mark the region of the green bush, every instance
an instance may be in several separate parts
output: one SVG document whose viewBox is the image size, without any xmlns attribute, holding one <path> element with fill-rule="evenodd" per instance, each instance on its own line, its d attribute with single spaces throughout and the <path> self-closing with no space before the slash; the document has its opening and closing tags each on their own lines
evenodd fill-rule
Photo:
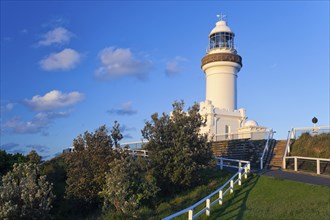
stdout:
<svg viewBox="0 0 330 220">
<path fill-rule="evenodd" d="M 200 171 L 208 165 L 212 157 L 211 149 L 206 134 L 200 134 L 200 128 L 205 125 L 205 122 L 199 113 L 199 105 L 196 104 L 189 108 L 187 112 L 184 111 L 184 103 L 182 101 L 173 103 L 173 110 L 170 115 L 164 113 L 159 117 L 157 113 L 151 116 L 152 120 L 147 122 L 142 132 L 144 138 L 149 141 L 145 147 L 149 152 L 149 157 L 152 164 L 152 173 L 155 177 L 157 181 L 157 185 L 161 188 L 163 194 L 174 193 L 190 187 L 197 184 L 201 181 Z"/>
<path fill-rule="evenodd" d="M 111 170 L 106 174 L 106 181 L 103 190 L 100 194 L 104 200 L 104 209 L 111 207 L 115 208 L 117 212 L 121 212 L 127 214 L 131 216 L 137 216 L 138 214 L 137 210 L 143 205 L 150 205 L 150 201 L 155 197 L 159 189 L 156 185 L 155 179 L 147 173 L 149 166 L 148 161 L 142 158 L 135 158 L 122 152 L 122 159 L 116 159 L 110 163 Z"/>
<path fill-rule="evenodd" d="M 50 217 L 49 212 L 52 207 L 52 202 L 54 198 L 52 191 L 52 185 L 48 183 L 45 176 L 40 176 L 38 165 L 31 163 L 23 163 L 21 164 L 14 164 L 13 170 L 9 172 L 4 176 L 2 178 L 2 184 L 0 187 L 0 219 L 49 219 Z"/>
<path fill-rule="evenodd" d="M 308 133 L 304 133 L 296 140 L 295 140 L 291 147 L 292 149 L 292 155 L 297 156 L 311 157 L 324 158 L 330 158 L 330 133 L 325 133 L 317 135 L 311 135 Z"/>
</svg>

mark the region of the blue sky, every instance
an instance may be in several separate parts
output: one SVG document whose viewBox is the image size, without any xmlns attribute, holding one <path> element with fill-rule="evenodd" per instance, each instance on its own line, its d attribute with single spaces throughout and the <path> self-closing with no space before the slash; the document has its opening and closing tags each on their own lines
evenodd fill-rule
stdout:
<svg viewBox="0 0 330 220">
<path fill-rule="evenodd" d="M 89 1 L 52 2 L 30 1 L 1 1 L 1 148 L 13 152 L 27 152 L 34 148 L 45 157 L 61 152 L 65 148 L 70 147 L 74 138 L 85 131 L 92 131 L 104 124 L 111 126 L 115 120 L 120 122 L 125 137 L 124 141 L 135 141 L 141 138 L 141 128 L 154 112 L 170 112 L 173 101 L 183 99 L 187 107 L 205 100 L 205 77 L 200 67 L 202 58 L 208 45 L 208 35 L 217 20 L 216 14 L 222 13 L 226 14 L 228 23 L 236 35 L 235 41 L 238 52 L 243 57 L 243 67 L 238 75 L 238 107 L 246 108 L 249 119 L 257 120 L 260 125 L 271 127 L 277 131 L 275 138 L 284 140 L 290 127 L 312 126 L 311 120 L 315 115 L 319 120 L 319 125 L 329 125 L 329 1 L 184 1 L 180 2 L 150 1 Z"/>
</svg>

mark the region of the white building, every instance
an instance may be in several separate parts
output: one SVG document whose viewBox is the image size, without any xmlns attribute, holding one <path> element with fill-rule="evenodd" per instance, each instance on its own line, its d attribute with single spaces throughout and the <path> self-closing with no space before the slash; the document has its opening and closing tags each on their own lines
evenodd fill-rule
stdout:
<svg viewBox="0 0 330 220">
<path fill-rule="evenodd" d="M 209 46 L 205 56 L 202 58 L 202 70 L 204 71 L 206 78 L 206 100 L 200 103 L 200 114 L 207 119 L 207 126 L 201 129 L 203 133 L 209 132 L 211 138 L 218 140 L 243 138 L 262 139 L 265 137 L 266 128 L 258 125 L 257 121 L 251 120 L 247 120 L 246 111 L 244 108 L 237 109 L 237 81 L 238 73 L 242 67 L 242 58 L 237 53 L 234 42 L 235 35 L 227 25 L 225 21 L 221 17 L 212 30 L 209 35 Z"/>
</svg>

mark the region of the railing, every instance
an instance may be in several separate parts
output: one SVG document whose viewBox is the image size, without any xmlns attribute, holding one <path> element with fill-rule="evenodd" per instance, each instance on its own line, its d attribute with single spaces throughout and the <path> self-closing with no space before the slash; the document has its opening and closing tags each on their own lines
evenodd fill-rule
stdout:
<svg viewBox="0 0 330 220">
<path fill-rule="evenodd" d="M 286 169 L 286 159 L 294 159 L 294 171 L 298 171 L 298 159 L 309 160 L 316 161 L 316 173 L 319 174 L 320 174 L 320 163 L 321 161 L 325 161 L 330 162 L 330 159 L 322 158 L 314 158 L 308 157 L 292 156 L 288 156 L 290 157 L 285 157 L 284 160 L 285 162 L 283 164 L 283 169 Z"/>
<path fill-rule="evenodd" d="M 129 154 L 133 156 L 135 156 L 148 157 L 148 152 L 147 150 L 143 150 L 137 149 L 138 150 L 132 149 L 127 149 L 124 151 L 128 151 Z"/>
<path fill-rule="evenodd" d="M 233 133 L 228 133 L 218 134 L 214 135 L 213 141 L 233 140 L 242 139 L 260 140 L 268 138 L 267 137 L 267 131 L 253 131 L 251 132 L 243 132 L 237 133 L 239 132 Z"/>
<path fill-rule="evenodd" d="M 325 133 L 330 133 L 330 126 L 315 126 L 313 127 L 308 127 L 292 128 L 291 139 L 296 139 L 300 137 L 302 133 L 308 133 L 312 135 L 320 134 Z"/>
<path fill-rule="evenodd" d="M 292 134 L 294 130 L 292 128 L 289 132 L 288 130 L 287 142 L 285 150 L 283 157 L 282 168 L 285 169 L 284 167 L 286 166 L 286 161 L 285 159 L 288 154 L 290 154 L 290 145 Z"/>
<path fill-rule="evenodd" d="M 142 148 L 144 144 L 148 143 L 148 141 L 147 140 L 143 140 L 141 141 L 129 142 L 121 143 L 120 146 L 123 147 L 128 147 L 130 149 L 140 149 Z"/>
<path fill-rule="evenodd" d="M 205 212 L 206 216 L 210 216 L 211 212 L 211 207 L 217 203 L 221 206 L 223 202 L 223 198 L 228 192 L 233 193 L 235 184 L 241 185 L 242 181 L 242 174 L 246 180 L 247 176 L 247 175 L 250 171 L 250 162 L 248 161 L 236 160 L 224 158 L 217 158 L 220 162 L 220 168 L 227 167 L 231 167 L 238 168 L 238 172 L 235 174 L 221 187 L 204 198 L 193 205 L 185 209 L 171 215 L 163 219 L 164 220 L 169 220 L 181 215 L 188 213 L 188 220 L 193 220 Z M 194 210 L 195 208 L 204 203 L 205 203 L 205 207 L 201 210 L 195 214 L 194 215 Z M 224 161 L 237 162 L 238 162 L 238 166 L 234 166 L 225 164 Z M 212 197 L 218 194 L 217 198 L 213 201 L 212 202 Z M 242 167 L 241 168 L 242 163 L 246 164 Z M 235 180 L 236 176 L 238 178 Z"/>
<path fill-rule="evenodd" d="M 289 131 L 288 132 L 287 142 L 285 150 L 283 157 L 283 161 L 282 166 L 283 169 L 286 169 L 286 159 L 289 158 L 296 158 L 295 161 L 295 166 L 297 169 L 296 165 L 296 161 L 297 159 L 301 159 L 304 157 L 290 157 L 289 155 L 291 151 L 290 147 L 292 138 L 293 139 L 296 139 L 300 137 L 302 133 L 309 133 L 312 135 L 316 135 L 324 133 L 329 133 L 330 131 L 330 126 L 316 126 L 312 127 L 309 127 L 293 128 Z M 319 158 L 315 158 L 305 157 L 308 158 L 311 160 L 321 160 L 324 161 L 324 160 L 327 161 L 328 159 Z M 320 166 L 319 161 L 317 163 L 318 168 Z M 320 173 L 318 172 L 317 172 L 318 174 Z"/>
<path fill-rule="evenodd" d="M 272 131 L 274 130 L 270 129 L 268 132 L 268 135 L 264 150 L 263 151 L 262 156 L 260 158 L 260 168 L 262 171 L 264 163 L 264 159 L 266 154 L 269 150 L 269 148 L 270 140 L 273 139 L 273 134 L 276 133 Z"/>
</svg>

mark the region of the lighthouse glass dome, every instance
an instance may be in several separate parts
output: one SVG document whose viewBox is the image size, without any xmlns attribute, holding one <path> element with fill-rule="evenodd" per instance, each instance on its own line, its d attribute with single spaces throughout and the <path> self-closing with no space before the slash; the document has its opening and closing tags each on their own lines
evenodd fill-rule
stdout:
<svg viewBox="0 0 330 220">
<path fill-rule="evenodd" d="M 210 36 L 210 40 L 209 47 L 210 51 L 212 49 L 219 48 L 234 49 L 234 33 L 230 32 L 217 32 L 219 33 L 215 33 L 211 35 Z"/>
</svg>

